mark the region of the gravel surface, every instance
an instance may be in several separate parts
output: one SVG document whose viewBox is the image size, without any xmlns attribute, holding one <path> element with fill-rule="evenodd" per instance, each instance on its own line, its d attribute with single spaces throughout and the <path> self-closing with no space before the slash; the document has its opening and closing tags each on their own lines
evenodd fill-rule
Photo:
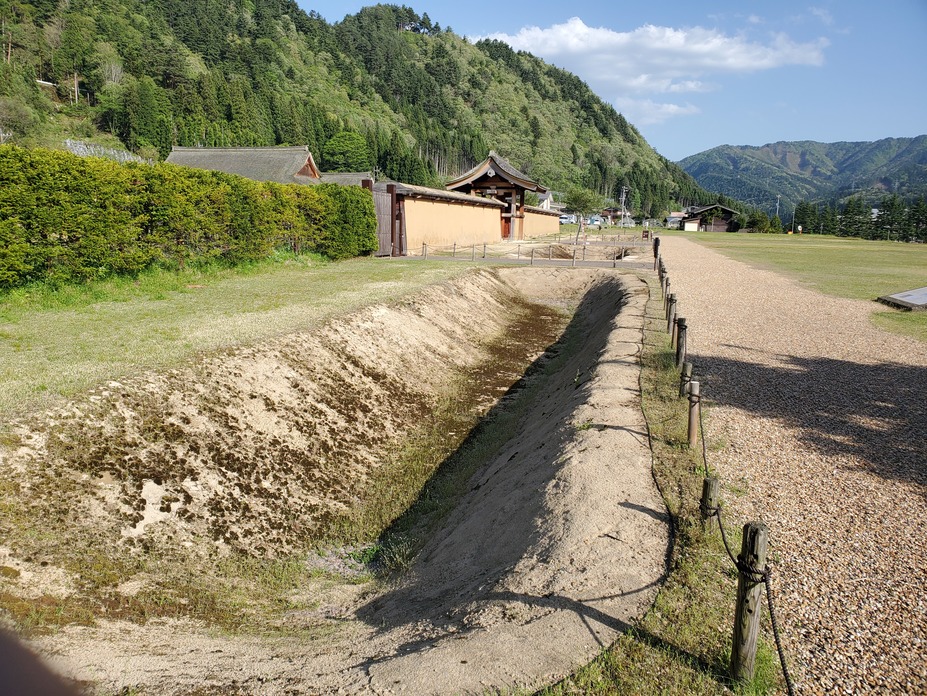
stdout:
<svg viewBox="0 0 927 696">
<path fill-rule="evenodd" d="M 769 525 L 776 606 L 798 693 L 927 693 L 927 546 L 924 542 L 927 514 L 927 346 L 915 340 L 879 331 L 869 321 L 873 303 L 824 296 L 774 273 L 755 269 L 679 237 L 662 237 L 661 248 L 681 315 L 687 318 L 689 351 L 708 409 L 706 423 L 709 460 L 721 478 L 728 522 L 761 519 Z"/>
</svg>

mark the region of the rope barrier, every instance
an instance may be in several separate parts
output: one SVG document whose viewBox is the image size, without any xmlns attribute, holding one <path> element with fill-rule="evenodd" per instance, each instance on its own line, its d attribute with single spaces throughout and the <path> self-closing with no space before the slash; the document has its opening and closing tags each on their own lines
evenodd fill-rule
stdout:
<svg viewBox="0 0 927 696">
<path fill-rule="evenodd" d="M 765 569 L 758 569 L 751 566 L 744 561 L 739 554 L 735 557 L 730 548 L 725 531 L 725 527 L 721 514 L 721 507 L 720 506 L 708 511 L 710 515 L 718 517 L 718 525 L 721 532 L 722 541 L 726 552 L 731 561 L 738 571 L 752 582 L 757 583 L 762 582 L 765 587 L 771 625 L 779 659 L 789 696 L 794 696 L 794 688 L 787 665 L 781 638 L 781 633 L 776 616 L 771 585 L 771 569 L 768 563 Z"/>
<path fill-rule="evenodd" d="M 703 409 L 699 408 L 699 426 L 702 449 L 702 454 L 705 476 L 707 477 L 711 476 L 707 456 L 707 449 L 704 426 Z M 701 401 L 701 397 L 699 394 L 698 398 L 699 405 Z"/>
<path fill-rule="evenodd" d="M 781 639 L 781 632 L 779 627 L 774 604 L 771 581 L 771 569 L 769 565 L 762 569 L 755 568 L 747 563 L 739 554 L 735 556 L 731 550 L 726 534 L 721 505 L 708 509 L 702 509 L 704 504 L 700 502 L 700 510 L 705 518 L 717 517 L 723 545 L 726 553 L 732 563 L 738 571 L 751 582 L 764 584 L 773 635 L 788 695 L 794 696 L 794 686 L 789 672 Z M 710 477 L 711 471 L 708 461 L 703 412 L 699 407 L 699 428 L 702 446 L 701 451 L 705 477 Z M 700 406 L 701 402 L 701 395 L 690 395 L 688 397 Z M 665 273 L 661 265 L 661 276 Z"/>
</svg>

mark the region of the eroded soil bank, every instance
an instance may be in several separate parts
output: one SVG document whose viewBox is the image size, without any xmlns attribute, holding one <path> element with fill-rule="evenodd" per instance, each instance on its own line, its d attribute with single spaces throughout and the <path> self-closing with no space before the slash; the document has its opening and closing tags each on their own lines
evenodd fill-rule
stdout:
<svg viewBox="0 0 927 696">
<path fill-rule="evenodd" d="M 664 571 L 668 540 L 665 510 L 652 482 L 637 376 L 645 287 L 634 275 L 564 269 L 481 270 L 430 289 L 401 304 L 373 306 L 309 332 L 219 355 L 173 371 L 110 384 L 63 410 L 35 415 L 16 424 L 16 440 L 3 446 L 0 477 L 5 545 L 0 550 L 5 607 L 29 597 L 83 621 L 106 613 L 114 618 L 36 638 L 34 644 L 65 674 L 111 693 L 132 685 L 151 693 L 188 693 L 196 689 L 246 693 L 379 692 L 481 692 L 487 688 L 538 684 L 568 673 L 647 608 Z M 350 581 L 325 573 L 287 585 L 284 603 L 263 610 L 276 617 L 271 634 L 217 633 L 201 620 L 164 618 L 204 616 L 228 628 L 215 596 L 181 591 L 183 582 L 196 583 L 197 568 L 249 557 L 286 559 L 288 572 L 314 532 L 352 507 L 411 430 L 432 412 L 459 375 L 485 364 L 492 342 L 525 318 L 525 301 L 578 307 L 563 343 L 518 390 L 520 427 L 471 478 L 468 493 L 398 585 Z M 260 602 L 244 564 L 239 614 Z M 137 623 L 159 601 L 167 608 L 145 624 Z"/>
</svg>

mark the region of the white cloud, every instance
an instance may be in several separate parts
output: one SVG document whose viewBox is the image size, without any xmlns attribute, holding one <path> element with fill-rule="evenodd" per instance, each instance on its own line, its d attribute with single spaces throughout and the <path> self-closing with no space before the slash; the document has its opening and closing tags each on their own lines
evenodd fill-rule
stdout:
<svg viewBox="0 0 927 696">
<path fill-rule="evenodd" d="M 832 14 L 827 9 L 818 7 L 809 8 L 810 13 L 816 17 L 826 26 L 832 26 L 834 23 L 834 19 Z"/>
<path fill-rule="evenodd" d="M 652 97 L 710 92 L 720 89 L 718 82 L 724 75 L 745 74 L 792 65 L 821 66 L 828 42 L 825 38 L 803 43 L 794 41 L 785 34 L 770 35 L 764 43 L 751 40 L 742 35 L 729 35 L 718 30 L 700 27 L 676 28 L 646 25 L 625 33 L 604 27 L 589 27 L 581 18 L 575 17 L 564 23 L 545 28 L 527 26 L 514 35 L 495 34 L 485 37 L 506 42 L 517 50 L 524 50 L 571 71 L 586 81 L 600 95 L 619 94 L 622 101 L 614 100 L 617 109 L 628 104 L 627 115 L 635 122 L 646 123 L 648 118 L 661 120 L 697 112 L 695 106 L 652 102 Z"/>
<path fill-rule="evenodd" d="M 628 120 L 637 125 L 644 126 L 663 123 L 673 118 L 701 113 L 700 108 L 688 103 L 682 105 L 670 103 L 662 103 L 647 99 L 636 99 L 624 97 L 619 97 L 613 100 L 614 105 Z"/>
</svg>

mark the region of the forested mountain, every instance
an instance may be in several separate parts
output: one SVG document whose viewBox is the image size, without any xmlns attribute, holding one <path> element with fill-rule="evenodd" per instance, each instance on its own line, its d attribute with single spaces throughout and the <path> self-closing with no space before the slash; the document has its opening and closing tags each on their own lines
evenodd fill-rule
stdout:
<svg viewBox="0 0 927 696">
<path fill-rule="evenodd" d="M 927 134 L 913 138 L 892 138 L 871 142 L 850 142 L 822 143 L 811 141 L 779 142 L 758 147 L 724 145 L 683 159 L 678 163 L 704 187 L 744 201 L 770 213 L 775 212 L 777 195 L 781 195 L 780 211 L 789 211 L 800 201 L 840 203 L 853 196 L 875 205 L 887 195 L 896 194 L 903 200 L 911 201 L 927 193 Z"/>
<path fill-rule="evenodd" d="M 166 156 L 172 145 L 195 146 L 307 144 L 324 166 L 377 168 L 381 176 L 429 185 L 464 171 L 494 149 L 528 174 L 558 191 L 581 184 L 609 198 L 628 185 L 636 213 L 658 216 L 679 204 L 713 202 L 718 198 L 698 186 L 681 168 L 655 153 L 634 127 L 575 76 L 500 42 L 482 41 L 474 45 L 407 7 L 377 4 L 332 26 L 315 13 L 302 11 L 293 0 L 227 0 L 222 2 L 178 0 L 0 0 L 0 140 L 57 147 L 67 136 L 119 144 L 146 157 Z M 355 147 L 360 135 L 367 147 Z"/>
</svg>

